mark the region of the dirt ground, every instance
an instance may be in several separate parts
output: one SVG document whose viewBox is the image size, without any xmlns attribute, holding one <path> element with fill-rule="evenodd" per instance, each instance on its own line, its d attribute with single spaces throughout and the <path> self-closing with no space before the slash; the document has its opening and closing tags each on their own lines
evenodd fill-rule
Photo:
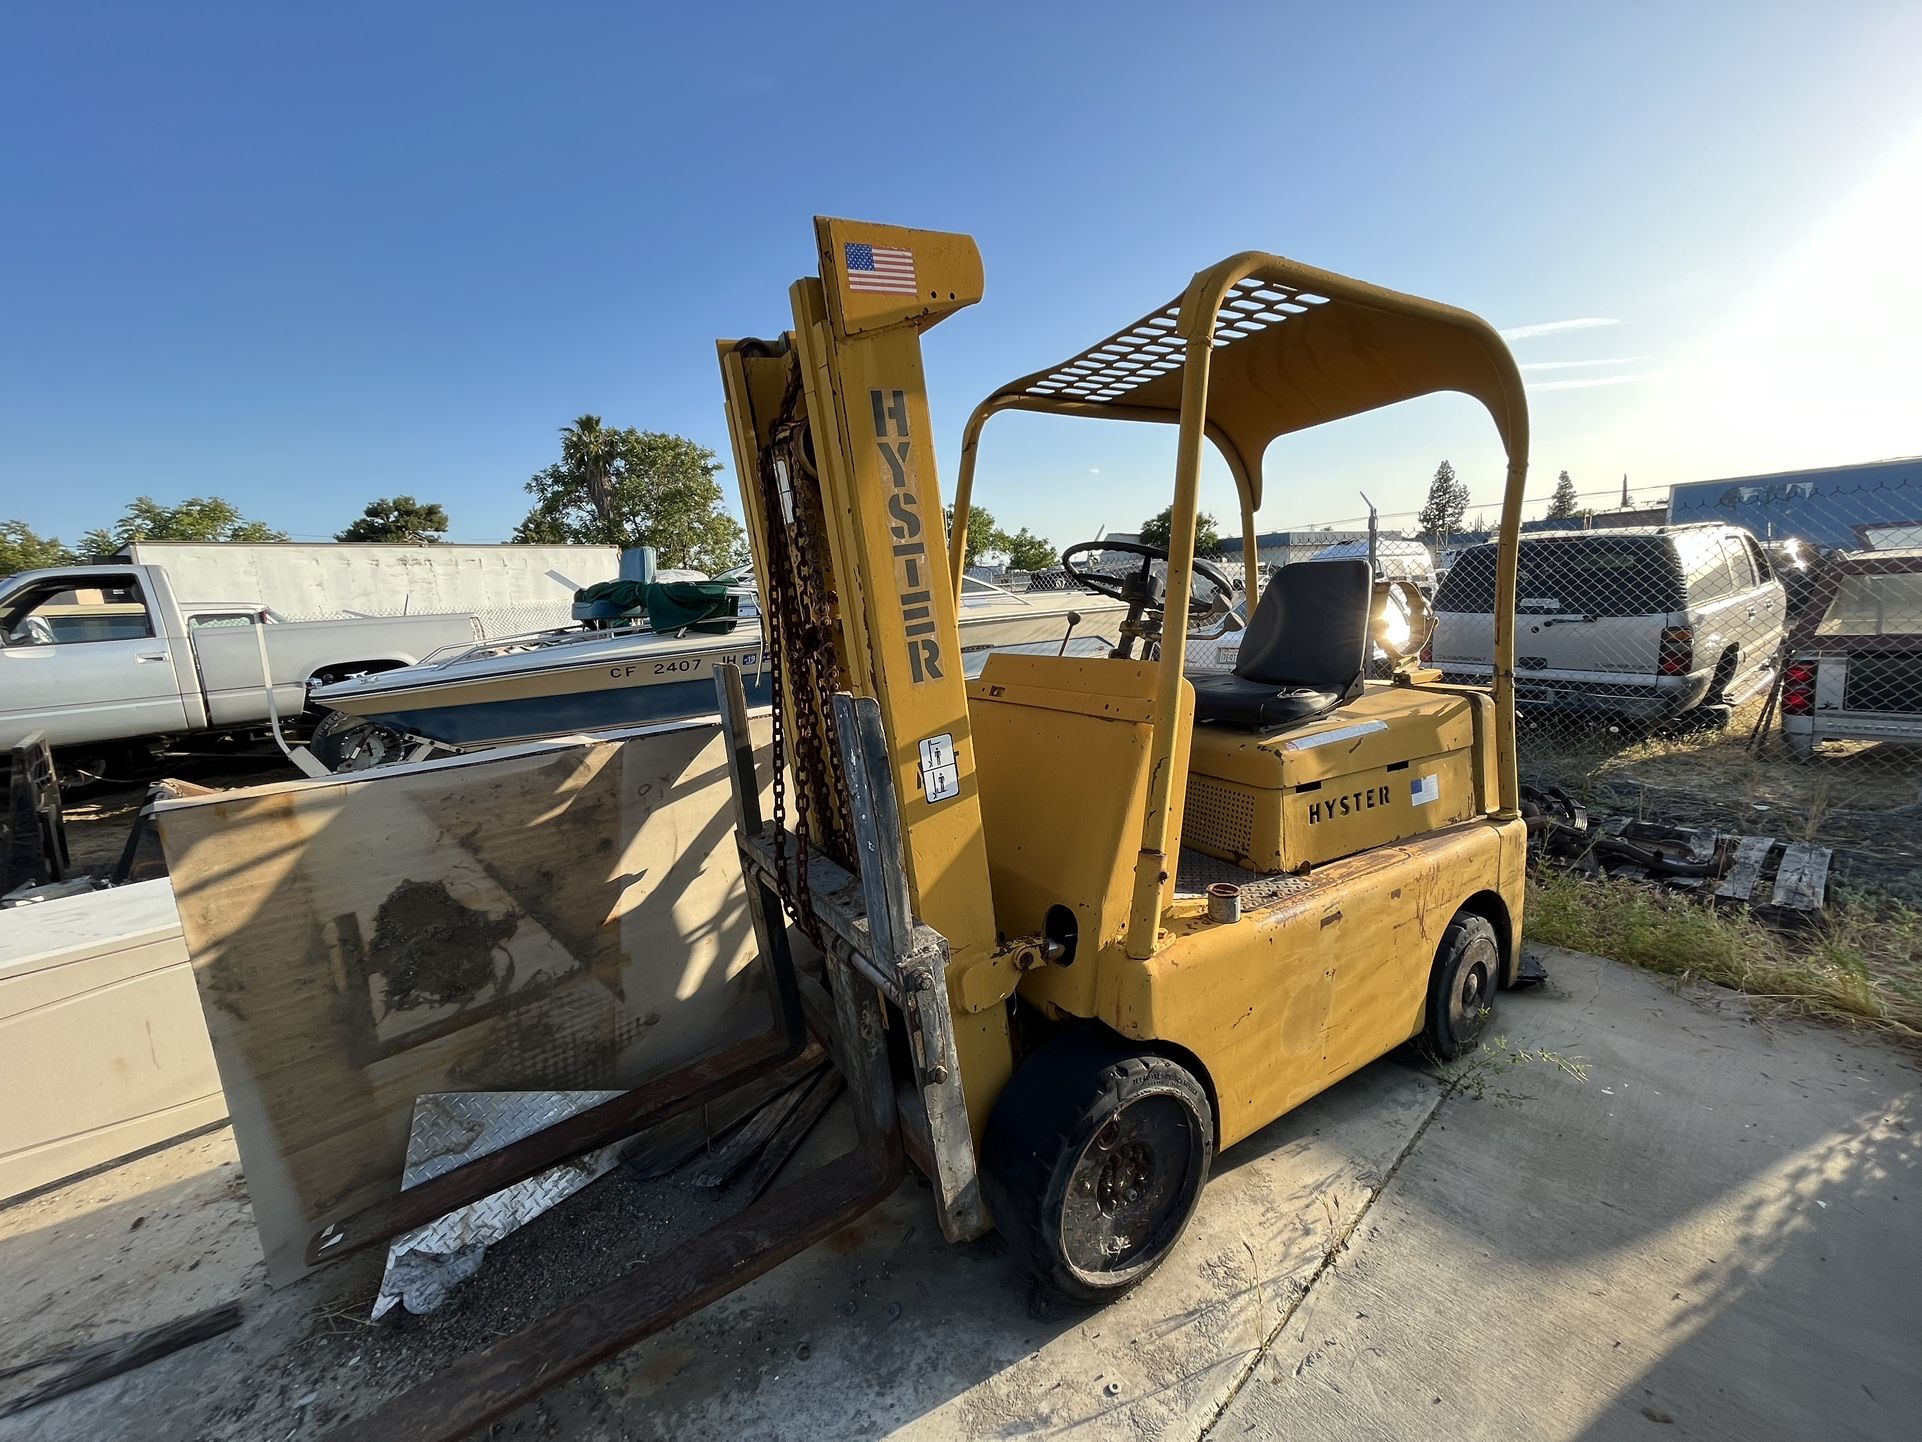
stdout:
<svg viewBox="0 0 1922 1442">
<path fill-rule="evenodd" d="M 233 788 L 299 778 L 300 773 L 274 747 L 265 745 L 214 752 L 184 752 L 164 754 L 139 776 L 109 776 L 93 782 L 77 782 L 69 777 L 63 791 L 63 809 L 73 874 L 107 875 L 113 872 L 155 780 L 178 779 L 213 788 Z M 133 880 L 163 874 L 157 846 L 149 839 L 140 852 Z"/>
</svg>

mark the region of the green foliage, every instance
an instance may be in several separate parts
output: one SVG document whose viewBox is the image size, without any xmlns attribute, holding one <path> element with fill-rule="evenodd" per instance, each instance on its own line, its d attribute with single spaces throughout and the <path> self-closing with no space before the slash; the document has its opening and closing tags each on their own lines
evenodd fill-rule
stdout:
<svg viewBox="0 0 1922 1442">
<path fill-rule="evenodd" d="M 113 528 L 88 531 L 81 539 L 79 551 L 88 556 L 109 556 L 138 541 L 244 542 L 273 542 L 289 540 L 288 535 L 257 521 L 245 520 L 235 505 L 219 497 L 191 497 L 174 506 L 165 506 L 144 495 L 133 501 Z"/>
<path fill-rule="evenodd" d="M 970 504 L 967 521 L 967 532 L 965 542 L 965 566 L 975 565 L 983 556 L 1001 551 L 1003 535 L 993 516 L 980 505 Z M 951 545 L 954 527 L 954 509 L 952 505 L 943 506 L 944 522 L 948 539 Z"/>
<path fill-rule="evenodd" d="M 66 546 L 55 538 L 39 536 L 24 522 L 17 520 L 0 521 L 0 578 L 28 570 L 61 565 L 73 559 Z"/>
<path fill-rule="evenodd" d="M 379 498 L 367 504 L 362 515 L 335 537 L 337 541 L 423 544 L 439 542 L 450 525 L 445 509 L 437 503 L 421 503 L 409 494 L 390 498 Z"/>
<path fill-rule="evenodd" d="M 1578 498 L 1576 489 L 1568 471 L 1564 469 L 1559 474 L 1557 484 L 1546 513 L 1546 518 L 1551 520 L 1572 518 L 1578 515 Z"/>
<path fill-rule="evenodd" d="M 1221 542 L 1216 521 L 1211 514 L 1203 512 L 1197 515 L 1194 555 L 1209 559 L 1220 554 Z M 1142 543 L 1165 550 L 1169 545 L 1172 527 L 1172 505 L 1142 524 L 1138 535 Z"/>
<path fill-rule="evenodd" d="M 1007 554 L 1009 567 L 1019 570 L 1032 571 L 1046 570 L 1058 564 L 1059 553 L 1049 539 L 1036 535 L 1024 527 L 1012 535 L 1000 534 L 998 548 Z"/>
<path fill-rule="evenodd" d="M 1459 480 L 1450 462 L 1444 458 L 1432 479 L 1427 501 L 1418 517 L 1422 535 L 1432 541 L 1442 540 L 1460 530 L 1470 499 L 1466 483 Z"/>
<path fill-rule="evenodd" d="M 653 546 L 662 568 L 687 567 L 714 573 L 747 559 L 744 528 L 722 509 L 722 489 L 715 478 L 723 468 L 712 451 L 686 438 L 661 432 L 604 428 L 597 417 L 584 416 L 562 431 L 562 460 L 531 477 L 525 488 L 536 501 L 512 537 L 518 542 L 608 544 L 623 547 Z"/>
<path fill-rule="evenodd" d="M 619 434 L 604 427 L 599 416 L 584 414 L 561 430 L 563 464 L 583 480 L 589 500 L 612 545 L 621 545 L 613 482 L 614 473 L 621 459 L 621 442 Z"/>
<path fill-rule="evenodd" d="M 1058 552 L 1049 539 L 1032 533 L 1025 526 L 1013 533 L 1003 530 L 989 511 L 972 503 L 969 507 L 964 566 L 973 566 L 992 556 L 1002 556 L 1010 568 L 1030 571 L 1047 569 L 1058 564 Z M 950 504 L 942 509 L 948 543 L 952 543 L 955 509 Z"/>
</svg>

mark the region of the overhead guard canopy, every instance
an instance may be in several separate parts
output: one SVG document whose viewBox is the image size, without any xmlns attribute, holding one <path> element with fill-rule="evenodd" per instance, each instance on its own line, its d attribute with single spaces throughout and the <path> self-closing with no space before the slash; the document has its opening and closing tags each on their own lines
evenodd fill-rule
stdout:
<svg viewBox="0 0 1922 1442">
<path fill-rule="evenodd" d="M 1182 296 L 1055 366 L 1021 377 L 988 396 L 970 419 L 964 445 L 970 451 L 987 415 L 1009 409 L 1175 423 L 1180 417 L 1186 340 L 1211 328 L 1213 343 L 1207 398 L 1207 431 L 1234 471 L 1249 512 L 1262 504 L 1261 457 L 1276 437 L 1432 393 L 1455 390 L 1481 401 L 1493 418 L 1511 461 L 1527 454 L 1526 412 L 1520 377 L 1505 346 L 1491 326 L 1466 311 L 1356 281 L 1270 254 L 1246 251 L 1199 273 Z"/>
<path fill-rule="evenodd" d="M 949 544 L 954 583 L 959 585 L 980 429 L 989 415 L 1012 409 L 1113 419 L 1179 423 L 1165 609 L 1178 617 L 1188 613 L 1203 434 L 1222 451 L 1240 491 L 1244 562 L 1252 594 L 1259 577 L 1254 515 L 1262 503 L 1263 455 L 1277 437 L 1437 392 L 1456 391 L 1480 400 L 1495 423 L 1506 453 L 1495 633 L 1495 702 L 1503 733 L 1513 736 L 1515 550 L 1529 441 L 1525 395 L 1514 363 L 1499 335 L 1480 318 L 1454 307 L 1370 285 L 1269 254 L 1246 251 L 1195 275 L 1181 297 L 1063 362 L 1006 384 L 976 407 L 965 429 Z M 1175 766 L 1185 636 L 1178 630 L 1163 639 L 1149 780 L 1126 948 L 1137 959 L 1153 955 L 1176 839 Z M 1518 815 L 1519 786 L 1511 747 L 1500 762 L 1498 816 Z"/>
</svg>

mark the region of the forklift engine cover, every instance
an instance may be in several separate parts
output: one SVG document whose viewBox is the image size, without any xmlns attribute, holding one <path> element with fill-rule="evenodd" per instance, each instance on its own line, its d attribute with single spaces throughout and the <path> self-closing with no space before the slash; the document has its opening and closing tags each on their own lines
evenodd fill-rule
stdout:
<svg viewBox="0 0 1922 1442">
<path fill-rule="evenodd" d="M 1183 839 L 1185 846 L 1259 872 L 1293 872 L 1453 825 L 1488 811 L 1497 781 L 1491 769 L 1477 775 L 1474 740 L 1494 723 L 1492 703 L 1486 695 L 1371 682 L 1362 695 L 1336 712 L 1305 725 L 1259 733 L 1205 725 L 1194 730 Z"/>
</svg>

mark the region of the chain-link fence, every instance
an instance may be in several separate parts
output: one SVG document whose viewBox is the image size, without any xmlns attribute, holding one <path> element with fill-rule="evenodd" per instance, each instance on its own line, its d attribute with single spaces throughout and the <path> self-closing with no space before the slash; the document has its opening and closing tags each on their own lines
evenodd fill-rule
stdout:
<svg viewBox="0 0 1922 1442">
<path fill-rule="evenodd" d="M 1911 833 L 1922 820 L 1922 466 L 1916 478 L 1836 490 L 1810 484 L 1681 488 L 1672 507 L 1667 489 L 1627 506 L 1620 495 L 1576 498 L 1576 514 L 1550 520 L 1531 502 L 1520 547 L 1517 622 L 1518 750 L 1525 784 L 1560 787 L 1601 812 L 1697 828 L 1847 846 L 1881 881 L 1922 894 Z M 1424 534 L 1413 513 L 1374 517 L 1379 574 L 1409 580 L 1431 598 L 1435 625 L 1425 656 L 1447 682 L 1488 685 L 1492 672 L 1497 547 L 1477 521 L 1450 535 Z M 1278 566 L 1367 553 L 1367 518 L 1262 532 L 1257 538 L 1264 579 Z M 1206 670 L 1215 647 L 1198 633 L 1189 644 L 1189 661 Z M 1240 580 L 1241 541 L 1231 538 L 1217 562 Z"/>
<path fill-rule="evenodd" d="M 1885 483 L 1836 493 L 1801 484 L 1753 498 L 1734 488 L 1670 522 L 1668 506 L 1619 507 L 1527 521 L 1518 558 L 1516 681 L 1524 783 L 1560 787 L 1603 811 L 1681 826 L 1848 846 L 1877 882 L 1908 887 L 1917 868 L 1909 836 L 1922 812 L 1922 526 L 1922 486 Z M 1492 675 L 1497 547 L 1485 532 L 1420 538 L 1434 553 L 1438 576 L 1427 662 L 1449 682 L 1487 685 Z M 1382 536 L 1414 537 L 1415 517 L 1377 517 Z"/>
</svg>

